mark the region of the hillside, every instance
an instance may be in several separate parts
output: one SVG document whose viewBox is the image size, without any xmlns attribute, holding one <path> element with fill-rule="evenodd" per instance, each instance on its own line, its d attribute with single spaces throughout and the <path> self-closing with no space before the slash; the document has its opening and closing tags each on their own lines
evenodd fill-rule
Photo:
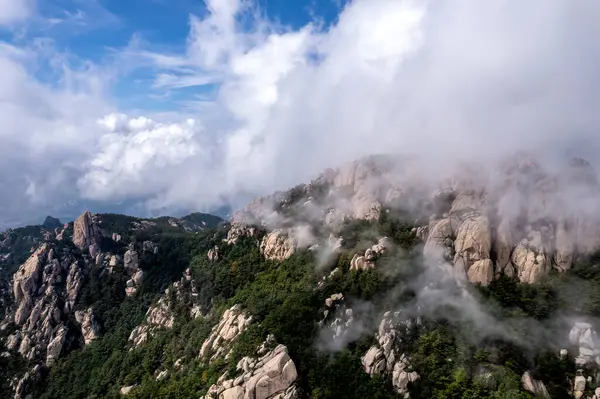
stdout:
<svg viewBox="0 0 600 399">
<path fill-rule="evenodd" d="M 213 398 L 225 399 L 362 398 L 600 398 L 600 344 L 596 337 L 600 312 L 600 222 L 597 210 L 600 188 L 593 168 L 584 160 L 574 159 L 553 169 L 530 154 L 519 153 L 497 165 L 485 168 L 465 164 L 433 174 L 414 161 L 388 156 L 372 156 L 324 173 L 309 183 L 253 201 L 227 223 L 212 215 L 194 214 L 181 218 L 140 219 L 123 215 L 83 213 L 76 221 L 57 227 L 55 221 L 5 232 L 2 237 L 2 310 L 6 316 L 0 325 L 1 391 L 14 398 Z"/>
</svg>

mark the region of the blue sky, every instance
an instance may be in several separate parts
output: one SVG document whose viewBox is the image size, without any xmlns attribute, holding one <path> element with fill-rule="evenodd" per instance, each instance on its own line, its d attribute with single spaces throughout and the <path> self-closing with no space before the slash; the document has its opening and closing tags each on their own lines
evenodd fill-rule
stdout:
<svg viewBox="0 0 600 399">
<path fill-rule="evenodd" d="M 589 153 L 600 148 L 600 92 L 600 41 L 600 1 L 531 0 L 526 2 L 492 0 L 3 0 L 0 14 L 0 154 L 0 226 L 42 220 L 46 214 L 61 215 L 80 211 L 86 207 L 150 215 L 212 210 L 228 204 L 237 209 L 254 196 L 269 194 L 313 179 L 322 171 L 373 153 L 417 154 L 427 159 L 433 180 L 455 159 L 490 159 L 524 148 L 579 152 L 583 142 Z"/>
<path fill-rule="evenodd" d="M 190 31 L 190 16 L 205 17 L 209 12 L 203 0 L 44 0 L 37 3 L 36 16 L 16 30 L 6 31 L 0 36 L 9 43 L 22 44 L 43 38 L 52 40 L 56 50 L 69 54 L 73 66 L 86 60 L 103 65 L 115 62 L 114 58 L 132 43 L 141 43 L 145 49 L 162 53 L 181 53 L 185 51 L 186 40 Z M 176 111 L 181 107 L 181 103 L 193 99 L 199 94 L 209 94 L 216 89 L 214 85 L 189 87 L 167 90 L 149 88 L 156 71 L 144 66 L 123 72 L 111 88 L 115 99 L 121 110 Z M 258 13 L 267 20 L 280 23 L 284 29 L 298 29 L 312 22 L 322 24 L 321 28 L 326 29 L 336 21 L 345 4 L 344 0 L 262 0 L 251 3 L 252 11 Z M 43 66 L 34 73 L 40 80 L 50 82 L 56 78 Z M 242 24 L 244 17 L 240 15 L 239 19 Z"/>
</svg>

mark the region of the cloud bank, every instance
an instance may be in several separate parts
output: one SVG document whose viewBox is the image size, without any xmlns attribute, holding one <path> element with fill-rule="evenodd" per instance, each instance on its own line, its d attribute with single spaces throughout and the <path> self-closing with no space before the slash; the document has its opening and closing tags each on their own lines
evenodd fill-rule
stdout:
<svg viewBox="0 0 600 399">
<path fill-rule="evenodd" d="M 433 164 L 452 158 L 487 160 L 524 148 L 543 153 L 593 154 L 599 147 L 600 60 L 600 3 L 594 0 L 572 2 L 535 0 L 526 3 L 503 0 L 478 1 L 472 0 L 357 0 L 347 3 L 334 23 L 324 26 L 317 20 L 296 30 L 266 19 L 253 2 L 234 0 L 206 0 L 206 14 L 189 16 L 190 32 L 183 52 L 161 52 L 150 42 L 133 42 L 117 54 L 118 70 L 151 69 L 156 94 L 196 89 L 197 97 L 182 104 L 179 112 L 167 116 L 119 110 L 104 89 L 112 81 L 93 65 L 73 72 L 66 64 L 59 71 L 61 86 L 41 84 L 27 68 L 33 52 L 5 44 L 0 47 L 0 71 L 12 77 L 0 83 L 2 155 L 0 181 L 12 187 L 0 196 L 0 215 L 27 208 L 36 209 L 73 198 L 108 201 L 136 198 L 147 209 L 209 209 L 228 201 L 238 205 L 254 194 L 265 194 L 308 180 L 326 168 L 374 153 L 417 154 Z"/>
</svg>

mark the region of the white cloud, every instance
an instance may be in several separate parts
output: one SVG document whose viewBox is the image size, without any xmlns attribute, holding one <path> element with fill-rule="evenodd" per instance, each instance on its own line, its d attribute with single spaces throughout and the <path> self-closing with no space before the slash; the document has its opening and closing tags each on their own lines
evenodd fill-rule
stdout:
<svg viewBox="0 0 600 399">
<path fill-rule="evenodd" d="M 108 79 L 93 65 L 75 74 L 68 67 L 61 73 L 64 83 L 59 89 L 37 83 L 25 67 L 38 56 L 27 50 L 0 45 L 0 70 L 6 78 L 0 84 L 2 140 L 9 144 L 1 154 L 25 166 L 21 189 L 39 197 L 56 202 L 55 187 L 77 180 L 78 193 L 71 187 L 71 196 L 102 200 L 141 198 L 150 208 L 200 209 L 246 193 L 266 193 L 305 181 L 323 169 L 371 153 L 399 151 L 422 154 L 435 166 L 449 157 L 461 156 L 487 158 L 525 147 L 539 149 L 598 149 L 600 66 L 600 3 L 595 0 L 568 2 L 557 0 L 533 0 L 525 3 L 505 0 L 356 0 L 347 4 L 336 23 L 323 30 L 317 22 L 294 30 L 260 19 L 251 2 L 238 0 L 209 0 L 205 17 L 192 16 L 185 51 L 163 53 L 137 37 L 123 52 L 121 60 L 129 69 L 151 68 L 155 73 L 151 80 L 158 94 L 199 86 L 198 101 L 187 99 L 185 112 L 160 118 L 151 114 L 122 115 L 115 111 L 104 92 Z M 184 122 L 197 105 L 194 126 Z M 218 87 L 207 95 L 205 86 Z"/>
<path fill-rule="evenodd" d="M 98 143 L 98 151 L 89 163 L 89 172 L 78 182 L 84 196 L 102 200 L 119 199 L 130 196 L 139 197 L 148 197 L 164 191 L 171 185 L 172 174 L 177 173 L 186 174 L 186 160 L 196 156 L 202 156 L 196 137 L 198 130 L 194 120 L 188 120 L 182 123 L 162 124 L 144 117 L 130 118 L 121 114 L 110 114 L 97 122 L 108 132 L 102 135 Z"/>
<path fill-rule="evenodd" d="M 5 26 L 11 26 L 25 20 L 33 14 L 35 7 L 35 0 L 0 0 L 0 27 Z"/>
<path fill-rule="evenodd" d="M 523 4 L 503 0 L 471 1 L 356 0 L 345 7 L 337 23 L 324 31 L 310 25 L 293 31 L 248 14 L 248 3 L 234 0 L 208 0 L 209 14 L 203 19 L 193 16 L 185 54 L 161 54 L 137 48 L 138 62 L 150 61 L 158 71 L 155 86 L 174 88 L 218 82 L 220 88 L 214 101 L 206 103 L 198 116 L 205 122 L 205 143 L 199 144 L 197 135 L 185 137 L 199 148 L 211 147 L 200 155 L 188 153 L 183 164 L 192 174 L 181 174 L 181 163 L 158 170 L 151 161 L 140 164 L 136 175 L 165 182 L 143 193 L 153 198 L 151 206 L 200 206 L 242 193 L 273 191 L 305 180 L 327 167 L 372 153 L 396 151 L 419 153 L 438 163 L 449 155 L 487 158 L 524 147 L 558 146 L 586 138 L 598 128 L 597 70 L 600 65 L 600 46 L 594 38 L 600 33 L 599 3 L 589 0 L 574 3 L 534 1 Z M 254 24 L 242 29 L 239 20 L 248 17 Z M 119 185 L 121 196 L 129 193 L 129 185 Z M 96 166 L 92 161 L 89 173 L 94 175 Z M 133 184 L 131 194 L 139 194 L 139 189 Z M 95 193 L 91 182 L 87 194 Z"/>
</svg>

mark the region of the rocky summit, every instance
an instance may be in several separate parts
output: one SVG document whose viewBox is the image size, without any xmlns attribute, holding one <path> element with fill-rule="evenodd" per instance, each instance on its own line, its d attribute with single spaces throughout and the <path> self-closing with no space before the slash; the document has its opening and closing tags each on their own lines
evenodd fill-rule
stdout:
<svg viewBox="0 0 600 399">
<path fill-rule="evenodd" d="M 0 232 L 0 390 L 6 398 L 163 398 L 276 399 L 325 398 L 600 398 L 600 323 L 600 185 L 592 165 L 579 157 L 563 162 L 521 152 L 486 164 L 458 163 L 440 168 L 417 159 L 386 155 L 368 157 L 325 171 L 310 182 L 254 200 L 227 221 L 206 214 L 148 219 L 86 211 L 71 223 L 48 217 L 40 224 Z"/>
</svg>

